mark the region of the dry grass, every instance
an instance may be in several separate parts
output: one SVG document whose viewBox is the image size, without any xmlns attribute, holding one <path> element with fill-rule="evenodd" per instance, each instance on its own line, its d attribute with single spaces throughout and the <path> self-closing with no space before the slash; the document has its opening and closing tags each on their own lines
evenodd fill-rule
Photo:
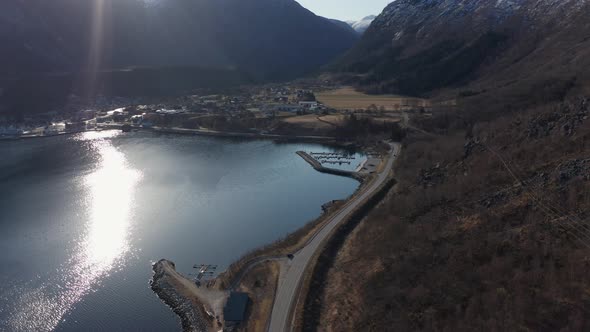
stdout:
<svg viewBox="0 0 590 332">
<path fill-rule="evenodd" d="M 271 315 L 274 298 L 276 292 L 280 270 L 280 266 L 278 262 L 268 262 L 252 269 L 244 278 L 240 286 L 239 290 L 248 294 L 253 303 L 249 307 L 247 315 L 246 325 L 239 328 L 238 331 L 265 331 Z"/>
<path fill-rule="evenodd" d="M 324 296 L 320 299 L 321 313 L 314 328 L 324 331 L 434 331 L 538 331 L 542 330 L 581 331 L 590 330 L 590 320 L 585 309 L 588 301 L 588 249 L 573 235 L 586 236 L 587 229 L 573 227 L 576 220 L 586 220 L 590 208 L 588 146 L 590 131 L 587 102 L 572 101 L 559 106 L 525 112 L 501 118 L 488 123 L 479 123 L 472 135 L 487 145 L 464 149 L 475 142 L 460 132 L 437 137 L 409 138 L 395 173 L 400 180 L 399 190 L 374 211 L 348 239 L 328 274 Z M 433 170 L 443 171 L 438 181 Z M 570 134 L 563 129 L 566 124 L 574 131 Z M 516 174 L 517 182 L 510 173 Z"/>
<path fill-rule="evenodd" d="M 369 308 L 365 308 L 355 305 L 362 303 L 364 294 L 362 288 L 358 287 L 360 277 L 376 273 L 384 269 L 381 259 L 374 257 L 368 257 L 359 262 L 354 253 L 354 248 L 359 245 L 356 238 L 357 228 L 345 242 L 334 263 L 334 269 L 344 271 L 341 273 L 330 273 L 326 281 L 325 300 L 326 305 L 323 309 L 323 314 L 326 320 L 320 322 L 319 331 L 353 331 L 355 328 L 354 323 L 360 319 L 364 310 Z M 348 270 L 351 264 L 355 265 L 358 269 L 356 273 Z M 347 290 L 344 297 L 342 290 Z"/>
<path fill-rule="evenodd" d="M 425 99 L 393 95 L 369 95 L 356 91 L 351 87 L 347 87 L 339 89 L 321 92 L 316 94 L 316 98 L 322 103 L 335 109 L 342 110 L 353 110 L 366 109 L 373 105 L 377 106 L 378 108 L 382 107 L 386 110 L 391 111 L 411 109 L 418 107 L 430 107 L 430 102 Z"/>
<path fill-rule="evenodd" d="M 322 130 L 327 129 L 331 129 L 336 126 L 342 123 L 344 119 L 342 115 L 319 116 L 312 114 L 300 116 L 292 117 L 282 120 L 288 124 L 300 126 L 307 129 Z"/>
<path fill-rule="evenodd" d="M 318 120 L 337 126 L 343 125 L 346 118 L 344 115 L 338 114 L 333 114 L 331 115 L 326 115 L 318 117 Z"/>
</svg>

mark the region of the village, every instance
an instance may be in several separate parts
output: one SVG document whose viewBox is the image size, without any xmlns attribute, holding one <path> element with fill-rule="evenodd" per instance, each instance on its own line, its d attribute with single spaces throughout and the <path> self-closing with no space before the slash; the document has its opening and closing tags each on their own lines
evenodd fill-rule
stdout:
<svg viewBox="0 0 590 332">
<path fill-rule="evenodd" d="M 221 93 L 211 94 L 206 91 L 199 91 L 183 96 L 154 101 L 140 98 L 114 98 L 98 97 L 91 103 L 86 103 L 76 96 L 71 96 L 67 106 L 63 111 L 54 110 L 46 113 L 27 115 L 18 120 L 0 117 L 0 139 L 9 139 L 52 136 L 91 130 L 120 129 L 127 131 L 135 129 L 167 129 L 192 130 L 204 133 L 223 132 L 240 133 L 248 135 L 289 135 L 328 136 L 336 128 L 341 125 L 346 116 L 353 114 L 359 117 L 368 117 L 383 123 L 396 123 L 403 121 L 405 112 L 424 112 L 431 106 L 419 98 L 383 97 L 375 97 L 356 92 L 352 88 L 335 86 L 328 81 L 322 82 L 314 81 L 302 83 L 269 84 L 260 86 L 244 86 Z"/>
</svg>

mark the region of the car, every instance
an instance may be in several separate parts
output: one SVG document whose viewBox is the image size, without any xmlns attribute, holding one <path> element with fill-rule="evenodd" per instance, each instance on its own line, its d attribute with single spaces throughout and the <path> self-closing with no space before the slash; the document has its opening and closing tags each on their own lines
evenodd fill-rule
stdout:
<svg viewBox="0 0 590 332">
<path fill-rule="evenodd" d="M 291 261 L 294 257 L 294 255 L 293 254 L 287 254 L 287 259 L 288 257 Z"/>
</svg>

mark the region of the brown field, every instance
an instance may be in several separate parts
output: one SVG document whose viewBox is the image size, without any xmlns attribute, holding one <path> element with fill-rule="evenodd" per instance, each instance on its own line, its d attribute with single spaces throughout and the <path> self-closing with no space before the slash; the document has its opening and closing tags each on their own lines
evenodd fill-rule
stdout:
<svg viewBox="0 0 590 332">
<path fill-rule="evenodd" d="M 369 95 L 356 91 L 351 87 L 346 87 L 340 89 L 321 92 L 316 94 L 317 100 L 326 105 L 335 109 L 344 110 L 353 110 L 366 109 L 373 105 L 378 107 L 382 107 L 386 110 L 393 111 L 411 109 L 418 107 L 430 107 L 430 102 L 425 99 L 392 95 Z"/>
<path fill-rule="evenodd" d="M 276 262 L 268 262 L 252 269 L 245 277 L 242 281 L 239 291 L 246 292 L 249 296 L 253 303 L 249 306 L 246 323 L 238 328 L 238 332 L 259 331 L 265 331 L 271 315 L 276 289 L 280 272 L 280 263 Z"/>
<path fill-rule="evenodd" d="M 288 118 L 282 121 L 291 124 L 295 124 L 305 128 L 322 129 L 329 129 L 337 126 L 341 124 L 344 119 L 344 115 L 332 115 L 320 116 L 311 114 L 309 115 L 297 116 Z"/>
</svg>

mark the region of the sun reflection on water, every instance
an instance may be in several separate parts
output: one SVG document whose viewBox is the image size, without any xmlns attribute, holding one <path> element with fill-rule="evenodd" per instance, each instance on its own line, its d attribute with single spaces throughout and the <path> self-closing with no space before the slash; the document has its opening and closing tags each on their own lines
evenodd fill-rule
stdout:
<svg viewBox="0 0 590 332">
<path fill-rule="evenodd" d="M 111 131 L 109 132 L 89 132 L 75 136 L 73 140 L 86 144 L 90 150 L 97 154 L 99 160 L 95 170 L 83 178 L 81 184 L 85 189 L 86 197 L 82 198 L 80 203 L 86 206 L 88 214 L 85 219 L 86 229 L 69 261 L 61 267 L 57 273 L 38 288 L 24 290 L 15 307 L 16 311 L 11 315 L 10 324 L 16 331 L 50 331 L 55 329 L 68 311 L 87 294 L 95 290 L 103 278 L 122 266 L 125 257 L 131 250 L 129 239 L 132 218 L 134 190 L 142 174 L 128 165 L 124 154 L 115 147 L 109 139 L 118 133 Z"/>
<path fill-rule="evenodd" d="M 129 250 L 129 245 L 127 240 L 130 223 L 131 206 L 133 202 L 133 190 L 139 177 L 138 172 L 127 167 L 124 155 L 107 142 L 101 140 L 99 149 L 102 159 L 101 167 L 95 172 L 87 176 L 86 185 L 91 190 L 88 198 L 91 202 L 89 228 L 87 238 L 83 246 L 85 250 L 84 254 L 87 264 L 99 266 L 107 268 L 113 264 L 115 260 Z"/>
</svg>

